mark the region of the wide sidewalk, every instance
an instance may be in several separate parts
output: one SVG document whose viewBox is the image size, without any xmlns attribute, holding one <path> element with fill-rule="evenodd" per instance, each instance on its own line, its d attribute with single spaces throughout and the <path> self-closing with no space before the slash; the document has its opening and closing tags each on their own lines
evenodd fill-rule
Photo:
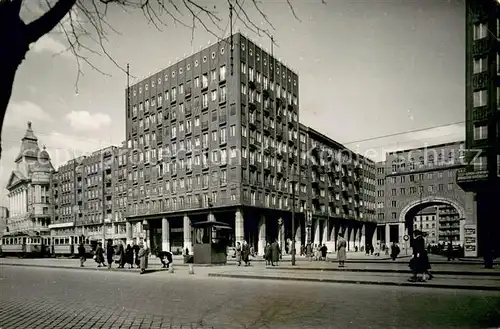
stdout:
<svg viewBox="0 0 500 329">
<path fill-rule="evenodd" d="M 237 266 L 235 262 L 230 262 L 224 266 L 211 266 L 193 265 L 194 275 L 227 278 L 317 282 L 332 283 L 360 284 L 396 286 L 409 286 L 500 291 L 500 270 L 496 269 L 490 270 L 481 269 L 478 265 L 458 266 L 451 264 L 435 265 L 433 269 L 436 278 L 427 282 L 411 283 L 407 281 L 410 276 L 406 263 L 400 263 L 396 262 L 389 264 L 382 262 L 377 264 L 365 263 L 349 263 L 343 268 L 338 268 L 337 264 L 330 261 L 309 261 L 302 259 L 298 259 L 295 266 L 285 259 L 278 267 L 268 267 L 262 262 L 252 262 L 251 267 Z M 36 259 L 0 258 L 0 269 L 4 266 L 40 267 L 76 270 L 109 271 L 106 267 L 98 268 L 96 263 L 91 259 L 86 262 L 84 268 L 79 268 L 79 259 L 56 259 L 52 258 Z M 173 273 L 164 274 L 180 276 L 189 275 L 189 266 L 174 258 Z M 149 258 L 149 268 L 150 272 L 164 271 L 158 258 Z M 112 270 L 138 274 L 138 269 L 117 269 L 114 263 Z"/>
</svg>

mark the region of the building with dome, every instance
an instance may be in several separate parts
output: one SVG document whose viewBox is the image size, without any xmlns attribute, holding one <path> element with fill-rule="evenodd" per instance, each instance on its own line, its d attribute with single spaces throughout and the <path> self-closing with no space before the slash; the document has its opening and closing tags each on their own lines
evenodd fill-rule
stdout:
<svg viewBox="0 0 500 329">
<path fill-rule="evenodd" d="M 8 191 L 10 215 L 7 224 L 7 234 L 50 235 L 49 227 L 51 219 L 52 210 L 50 188 L 51 178 L 54 171 L 49 155 L 44 146 L 41 150 L 38 144 L 38 139 L 35 135 L 32 128 L 32 123 L 28 121 L 26 132 L 21 141 L 21 146 L 20 151 L 15 160 L 16 168 L 11 173 L 6 187 Z"/>
</svg>

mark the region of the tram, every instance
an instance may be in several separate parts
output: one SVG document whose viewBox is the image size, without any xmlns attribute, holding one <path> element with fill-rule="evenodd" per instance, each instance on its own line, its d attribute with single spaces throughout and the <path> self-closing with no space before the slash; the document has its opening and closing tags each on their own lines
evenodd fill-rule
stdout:
<svg viewBox="0 0 500 329">
<path fill-rule="evenodd" d="M 76 236 L 30 236 L 22 233 L 2 237 L 0 241 L 0 255 L 4 256 L 31 257 L 78 257 L 78 247 L 81 241 L 84 245 L 87 257 L 91 256 L 96 249 L 98 241 L 86 237 Z"/>
<path fill-rule="evenodd" d="M 92 240 L 89 238 L 75 235 L 73 236 L 55 236 L 51 237 L 52 243 L 51 254 L 55 257 L 78 257 L 78 247 L 80 243 L 83 243 L 85 250 L 87 256 L 90 256 L 97 246 L 97 240 Z"/>
<path fill-rule="evenodd" d="M 46 237 L 36 236 L 32 236 L 24 234 L 16 234 L 2 237 L 1 242 L 0 248 L 2 256 L 32 257 L 42 257 L 48 252 L 46 247 L 49 239 L 51 238 Z"/>
</svg>

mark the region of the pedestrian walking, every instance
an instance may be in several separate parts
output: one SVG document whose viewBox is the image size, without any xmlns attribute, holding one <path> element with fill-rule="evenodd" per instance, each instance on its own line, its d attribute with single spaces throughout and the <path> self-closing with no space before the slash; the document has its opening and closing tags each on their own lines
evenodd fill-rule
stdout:
<svg viewBox="0 0 500 329">
<path fill-rule="evenodd" d="M 451 242 L 452 241 L 448 242 L 446 254 L 448 262 L 449 261 L 453 260 L 455 259 L 453 251 L 453 246 Z"/>
<path fill-rule="evenodd" d="M 108 265 L 108 269 L 111 269 L 113 261 L 113 257 L 115 253 L 115 252 L 112 239 L 108 239 L 107 245 L 106 248 L 106 254 Z"/>
<path fill-rule="evenodd" d="M 418 282 L 416 281 L 425 282 L 427 273 L 429 276 L 429 280 L 433 278 L 433 275 L 428 271 L 431 269 L 427 251 L 425 247 L 425 242 L 423 237 L 423 233 L 419 230 L 414 230 L 414 238 L 412 247 L 413 249 L 413 254 L 409 266 L 412 271 L 413 275 L 408 281 L 413 282 Z M 418 276 L 421 275 L 421 277 Z"/>
<path fill-rule="evenodd" d="M 78 253 L 80 261 L 80 267 L 84 267 L 84 264 L 86 260 L 85 253 L 85 248 L 83 244 L 84 243 L 80 243 L 79 247 L 78 248 Z"/>
<path fill-rule="evenodd" d="M 237 242 L 235 249 L 235 257 L 239 267 L 240 265 L 241 267 L 242 255 L 242 248 L 240 242 Z"/>
<path fill-rule="evenodd" d="M 133 268 L 134 258 L 134 252 L 130 244 L 128 244 L 125 250 L 125 255 L 126 263 L 130 265 L 129 266 L 130 269 Z"/>
<path fill-rule="evenodd" d="M 139 244 L 138 246 L 135 242 L 132 248 L 133 248 L 134 253 L 135 263 L 136 267 L 140 267 L 139 251 L 140 249 Z"/>
<path fill-rule="evenodd" d="M 118 257 L 118 268 L 124 268 L 124 266 L 126 262 L 125 254 L 125 250 L 122 242 L 120 241 L 118 245 L 118 249 L 117 253 Z"/>
<path fill-rule="evenodd" d="M 142 274 L 146 272 L 147 266 L 148 250 L 144 243 L 142 241 L 139 245 L 139 248 L 138 257 L 140 261 L 140 270 L 141 268 L 140 274 Z"/>
<path fill-rule="evenodd" d="M 250 247 L 247 241 L 243 241 L 242 250 L 242 259 L 245 264 L 245 266 L 247 266 L 249 265 Z"/>
<path fill-rule="evenodd" d="M 320 249 L 321 257 L 322 260 L 327 261 L 327 253 L 328 249 L 325 244 L 323 244 Z"/>
<path fill-rule="evenodd" d="M 156 253 L 156 255 L 160 260 L 160 261 L 162 264 L 162 268 L 169 268 L 169 266 L 173 261 L 173 257 L 171 252 L 167 251 L 162 251 L 160 247 L 158 246 Z M 167 260 L 165 263 L 165 259 Z"/>
<path fill-rule="evenodd" d="M 337 243 L 337 260 L 339 264 L 339 267 L 344 267 L 345 262 L 346 258 L 346 249 L 347 243 L 344 237 L 344 234 L 340 232 L 339 237 Z"/>
<path fill-rule="evenodd" d="M 98 265 L 98 267 L 105 266 L 104 250 L 101 242 L 99 242 L 95 252 L 95 260 Z"/>
<path fill-rule="evenodd" d="M 271 265 L 271 244 L 268 242 L 266 242 L 266 245 L 264 249 L 264 258 L 266 262 L 266 266 L 269 265 Z"/>
<path fill-rule="evenodd" d="M 312 245 L 311 243 L 307 243 L 306 248 L 306 256 L 310 262 L 311 262 L 313 258 L 313 254 Z"/>
<path fill-rule="evenodd" d="M 400 252 L 400 249 L 398 245 L 394 242 L 393 243 L 391 247 L 391 258 L 394 262 L 396 260 Z"/>
<path fill-rule="evenodd" d="M 281 249 L 279 245 L 277 240 L 275 240 L 271 245 L 271 265 L 274 266 L 278 265 L 279 263 L 281 251 Z"/>
</svg>

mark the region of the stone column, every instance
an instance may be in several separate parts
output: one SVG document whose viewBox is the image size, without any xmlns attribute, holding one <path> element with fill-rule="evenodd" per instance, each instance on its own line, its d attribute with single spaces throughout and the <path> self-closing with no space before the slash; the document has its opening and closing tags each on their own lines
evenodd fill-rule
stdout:
<svg viewBox="0 0 500 329">
<path fill-rule="evenodd" d="M 349 224 L 348 229 L 348 238 L 347 236 L 348 244 L 348 251 L 353 251 L 355 250 L 354 245 L 355 247 L 355 228 L 351 225 L 353 224 Z"/>
<path fill-rule="evenodd" d="M 189 254 L 192 254 L 193 248 L 191 230 L 191 223 L 190 218 L 189 218 L 186 213 L 183 218 L 183 232 L 184 240 L 183 249 L 183 253 L 185 253 L 186 249 L 189 251 Z"/>
<path fill-rule="evenodd" d="M 235 243 L 239 242 L 241 243 L 243 242 L 245 238 L 244 225 L 244 219 L 243 215 L 242 210 L 238 208 L 235 213 Z"/>
<path fill-rule="evenodd" d="M 320 241 L 320 231 L 319 220 L 315 220 L 317 221 L 313 222 L 314 238 L 313 246 L 314 245 L 319 245 Z"/>
<path fill-rule="evenodd" d="M 322 220 L 321 222 L 323 226 L 322 243 L 325 244 L 329 241 L 328 230 L 329 232 L 329 225 L 328 220 Z"/>
<path fill-rule="evenodd" d="M 277 240 L 278 238 L 278 243 L 281 249 L 281 253 L 283 256 L 286 252 L 286 247 L 285 249 L 286 244 L 285 233 L 285 229 L 284 225 L 285 225 L 284 219 L 280 217 L 278 220 L 278 235 Z"/>
<path fill-rule="evenodd" d="M 170 228 L 168 219 L 164 217 L 163 219 L 162 217 L 162 251 L 170 251 Z"/>
<path fill-rule="evenodd" d="M 390 241 L 390 224 L 385 224 L 385 241 L 384 241 L 386 245 L 389 245 Z"/>
<path fill-rule="evenodd" d="M 295 235 L 295 251 L 296 255 L 300 255 L 300 250 L 302 243 L 301 244 L 302 239 L 301 232 L 301 225 L 299 224 L 300 225 L 296 228 Z"/>
<path fill-rule="evenodd" d="M 366 250 L 366 240 L 365 242 L 366 236 L 366 224 L 362 224 L 362 225 L 359 230 L 359 237 L 360 235 L 359 242 L 359 250 L 367 251 Z"/>
<path fill-rule="evenodd" d="M 264 254 L 264 250 L 266 243 L 266 219 L 264 215 L 262 215 L 259 222 L 258 231 L 258 241 L 257 252 L 259 256 L 263 256 Z"/>
<path fill-rule="evenodd" d="M 378 232 L 379 225 L 378 225 L 374 227 L 376 228 L 375 229 L 372 236 L 372 242 L 371 242 L 373 247 L 375 248 L 377 244 L 378 240 L 377 236 Z"/>
<path fill-rule="evenodd" d="M 462 247 L 463 246 L 465 238 L 465 225 L 466 219 L 464 218 L 462 220 L 461 218 L 459 222 L 460 228 L 460 232 L 459 243 Z"/>
<path fill-rule="evenodd" d="M 128 221 L 126 221 L 126 243 L 131 245 L 132 243 L 132 224 Z"/>
<path fill-rule="evenodd" d="M 27 199 L 28 201 L 27 193 L 27 189 L 24 189 L 23 192 L 23 207 L 24 211 L 27 211 L 28 209 L 28 204 Z"/>
</svg>

